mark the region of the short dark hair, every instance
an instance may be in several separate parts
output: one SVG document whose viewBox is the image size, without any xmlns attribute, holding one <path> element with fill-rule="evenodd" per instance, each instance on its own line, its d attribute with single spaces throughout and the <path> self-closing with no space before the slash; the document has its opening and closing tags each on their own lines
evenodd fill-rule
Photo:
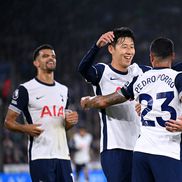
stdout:
<svg viewBox="0 0 182 182">
<path fill-rule="evenodd" d="M 54 50 L 54 49 L 51 45 L 47 44 L 42 44 L 44 45 L 41 45 L 34 50 L 33 55 L 33 60 L 35 60 L 39 54 L 39 51 L 45 49 L 47 49 Z"/>
<path fill-rule="evenodd" d="M 118 28 L 115 28 L 113 31 L 115 38 L 114 36 L 114 41 L 112 43 L 113 45 L 117 45 L 116 44 L 119 38 L 128 37 L 130 37 L 133 41 L 134 42 L 135 42 L 135 38 L 134 33 L 130 28 L 126 27 L 122 27 Z"/>
<path fill-rule="evenodd" d="M 163 58 L 163 59 L 167 57 L 172 55 L 174 51 L 174 45 L 173 41 L 168 38 L 160 37 L 155 39 L 154 39 L 151 44 L 150 47 L 150 52 L 154 54 L 155 56 Z"/>
</svg>

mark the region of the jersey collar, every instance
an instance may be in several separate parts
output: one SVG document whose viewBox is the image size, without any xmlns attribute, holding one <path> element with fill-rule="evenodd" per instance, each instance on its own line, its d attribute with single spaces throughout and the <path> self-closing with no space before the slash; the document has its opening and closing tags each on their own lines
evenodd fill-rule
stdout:
<svg viewBox="0 0 182 182">
<path fill-rule="evenodd" d="M 153 69 L 169 69 L 169 67 L 153 67 Z"/>
<path fill-rule="evenodd" d="M 50 84 L 40 81 L 37 77 L 36 77 L 35 76 L 35 80 L 41 84 L 48 86 L 55 86 L 55 80 L 54 83 Z"/>
<path fill-rule="evenodd" d="M 118 70 L 111 66 L 113 65 L 109 64 L 109 66 L 111 69 L 112 70 L 117 73 L 119 74 L 126 75 L 128 74 L 128 71 L 124 72 Z"/>
</svg>

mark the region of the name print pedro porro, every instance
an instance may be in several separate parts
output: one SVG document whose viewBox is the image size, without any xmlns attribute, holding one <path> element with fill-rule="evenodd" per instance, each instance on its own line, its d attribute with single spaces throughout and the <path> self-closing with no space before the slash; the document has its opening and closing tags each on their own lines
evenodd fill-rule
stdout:
<svg viewBox="0 0 182 182">
<path fill-rule="evenodd" d="M 174 87 L 174 82 L 172 78 L 171 78 L 167 75 L 163 74 L 159 74 L 158 76 L 153 75 L 149 77 L 146 77 L 146 79 L 144 79 L 141 81 L 136 85 L 134 90 L 138 93 L 140 93 L 140 92 L 145 86 L 153 83 L 159 80 L 168 85 L 172 88 Z"/>
</svg>

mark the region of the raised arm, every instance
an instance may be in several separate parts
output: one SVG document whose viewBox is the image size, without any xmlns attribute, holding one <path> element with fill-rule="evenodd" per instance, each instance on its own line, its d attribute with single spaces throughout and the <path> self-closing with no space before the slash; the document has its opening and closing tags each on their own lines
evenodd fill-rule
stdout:
<svg viewBox="0 0 182 182">
<path fill-rule="evenodd" d="M 99 48 L 103 47 L 109 43 L 111 43 L 114 39 L 114 35 L 113 31 L 109 31 L 109 32 L 102 34 L 100 38 L 98 40 L 96 44 L 98 48 L 99 46 Z"/>
<path fill-rule="evenodd" d="M 104 34 L 103 34 L 92 47 L 85 55 L 81 61 L 79 65 L 78 70 L 83 77 L 89 82 L 93 83 L 94 84 L 98 83 L 98 81 L 99 81 L 104 68 L 103 66 L 99 66 L 99 67 L 94 65 L 95 58 L 98 53 L 100 49 L 109 43 L 113 41 L 113 36 L 114 38 L 113 32 L 108 32 Z"/>
<path fill-rule="evenodd" d="M 95 60 L 95 58 L 99 50 L 99 47 L 96 46 L 96 44 L 94 44 L 89 51 L 85 54 L 80 63 L 78 67 L 78 70 L 83 77 L 87 79 L 89 79 L 89 77 L 87 76 L 95 74 L 95 70 L 92 66 Z"/>
</svg>

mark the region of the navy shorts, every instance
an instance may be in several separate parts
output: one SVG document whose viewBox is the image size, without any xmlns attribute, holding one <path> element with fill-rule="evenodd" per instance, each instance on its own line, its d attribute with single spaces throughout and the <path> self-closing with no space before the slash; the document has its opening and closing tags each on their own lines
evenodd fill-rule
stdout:
<svg viewBox="0 0 182 182">
<path fill-rule="evenodd" d="M 133 151 L 126 150 L 120 149 L 113 149 L 111 150 L 106 150 L 101 153 L 101 163 L 103 171 L 106 177 L 108 182 L 131 182 L 132 170 L 132 165 Z"/>
<path fill-rule="evenodd" d="M 54 159 L 40 159 L 36 160 L 30 161 L 30 173 L 32 181 L 33 182 L 73 182 L 73 174 L 72 172 L 70 160 Z"/>
<path fill-rule="evenodd" d="M 182 162 L 179 160 L 174 159 L 169 157 L 158 155 L 149 154 L 140 152 L 134 152 L 133 161 L 132 181 L 133 182 L 182 182 Z"/>
</svg>

